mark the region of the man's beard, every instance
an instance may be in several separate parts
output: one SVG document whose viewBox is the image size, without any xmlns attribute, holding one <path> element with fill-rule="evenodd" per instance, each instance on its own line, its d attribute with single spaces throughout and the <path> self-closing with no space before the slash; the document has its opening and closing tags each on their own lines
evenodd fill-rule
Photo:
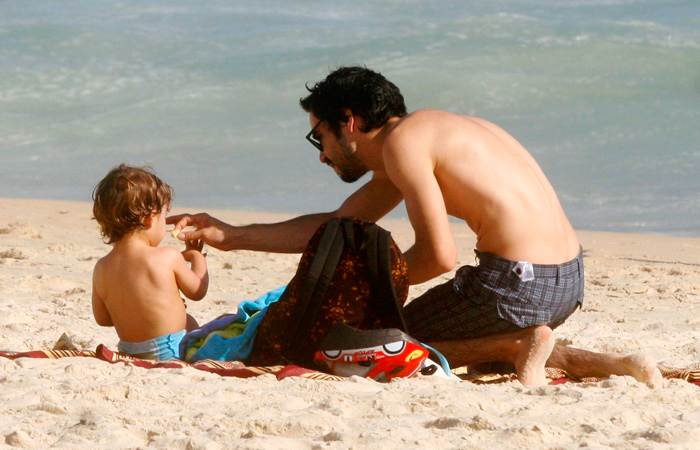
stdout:
<svg viewBox="0 0 700 450">
<path fill-rule="evenodd" d="M 340 139 L 339 144 L 342 150 L 339 154 L 335 161 L 332 161 L 341 180 L 347 183 L 352 183 L 356 181 L 369 171 L 369 170 L 352 151 L 352 150 L 344 139 Z"/>
<path fill-rule="evenodd" d="M 338 165 L 339 172 L 339 176 L 344 182 L 349 183 L 353 183 L 359 179 L 369 171 L 365 166 L 360 163 L 352 166 L 348 165 Z"/>
</svg>

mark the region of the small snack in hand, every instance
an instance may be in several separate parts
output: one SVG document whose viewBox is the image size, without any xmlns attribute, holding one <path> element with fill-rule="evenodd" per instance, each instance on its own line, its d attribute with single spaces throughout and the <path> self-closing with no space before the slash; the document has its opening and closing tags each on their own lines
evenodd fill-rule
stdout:
<svg viewBox="0 0 700 450">
<path fill-rule="evenodd" d="M 174 229 L 170 232 L 173 238 L 178 238 L 179 234 L 183 231 L 180 229 Z"/>
</svg>

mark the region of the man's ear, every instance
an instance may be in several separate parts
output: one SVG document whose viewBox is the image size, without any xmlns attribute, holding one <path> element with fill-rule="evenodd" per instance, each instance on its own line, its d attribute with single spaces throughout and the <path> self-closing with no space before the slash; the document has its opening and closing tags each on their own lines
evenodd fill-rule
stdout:
<svg viewBox="0 0 700 450">
<path fill-rule="evenodd" d="M 357 119 L 356 117 L 350 109 L 346 108 L 343 111 L 343 113 L 347 119 L 346 124 L 348 133 L 352 133 L 356 130 L 357 126 Z"/>
</svg>

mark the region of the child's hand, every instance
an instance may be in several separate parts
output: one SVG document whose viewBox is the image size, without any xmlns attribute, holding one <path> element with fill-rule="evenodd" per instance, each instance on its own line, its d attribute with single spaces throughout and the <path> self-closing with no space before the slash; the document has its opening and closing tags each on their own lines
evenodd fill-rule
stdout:
<svg viewBox="0 0 700 450">
<path fill-rule="evenodd" d="M 202 252 L 204 244 L 204 241 L 200 240 L 187 240 L 189 241 L 185 241 L 186 248 L 186 252 L 188 250 L 195 250 L 201 252 Z"/>
<path fill-rule="evenodd" d="M 186 249 L 182 253 L 186 261 L 191 261 L 194 254 L 201 254 L 206 257 L 206 254 L 202 252 L 204 245 L 204 241 L 200 240 L 189 240 L 185 241 Z"/>
</svg>

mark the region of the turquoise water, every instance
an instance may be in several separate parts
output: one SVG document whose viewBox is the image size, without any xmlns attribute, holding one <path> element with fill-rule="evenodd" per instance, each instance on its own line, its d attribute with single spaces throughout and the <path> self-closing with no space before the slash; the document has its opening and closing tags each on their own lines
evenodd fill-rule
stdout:
<svg viewBox="0 0 700 450">
<path fill-rule="evenodd" d="M 351 9 L 332 2 L 293 0 L 285 2 L 191 1 L 4 1 L 0 3 L 0 197 L 15 197 L 89 200 L 92 188 L 111 167 L 119 163 L 149 164 L 176 190 L 175 205 L 303 213 L 334 208 L 357 186 L 343 184 L 331 170 L 317 162 L 318 152 L 304 140 L 309 119 L 297 105 L 306 84 L 318 81 L 337 65 L 364 64 L 383 73 L 403 90 L 409 109 L 435 108 L 484 117 L 502 125 L 531 151 L 552 181 L 575 228 L 700 237 L 700 2 L 694 1 L 563 0 L 457 1 L 355 1 Z"/>
</svg>

